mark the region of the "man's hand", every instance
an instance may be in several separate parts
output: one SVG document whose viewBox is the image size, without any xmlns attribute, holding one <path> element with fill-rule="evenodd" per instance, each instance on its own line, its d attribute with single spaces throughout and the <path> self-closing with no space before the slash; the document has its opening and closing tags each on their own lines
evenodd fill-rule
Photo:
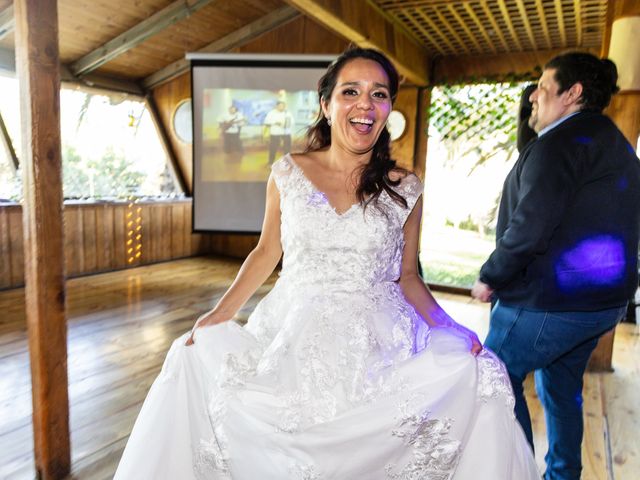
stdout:
<svg viewBox="0 0 640 480">
<path fill-rule="evenodd" d="M 471 296 L 476 299 L 483 302 L 490 302 L 492 296 L 494 292 L 489 286 L 478 279 L 472 288 L 471 292 Z"/>
</svg>

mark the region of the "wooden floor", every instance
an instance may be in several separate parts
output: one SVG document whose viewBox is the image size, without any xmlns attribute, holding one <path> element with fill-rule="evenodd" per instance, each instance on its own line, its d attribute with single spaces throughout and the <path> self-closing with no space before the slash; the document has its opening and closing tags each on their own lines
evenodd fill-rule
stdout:
<svg viewBox="0 0 640 480">
<path fill-rule="evenodd" d="M 147 390 L 158 373 L 171 340 L 190 328 L 196 316 L 207 309 L 219 298 L 239 267 L 239 263 L 233 260 L 206 258 L 195 258 L 71 280 L 67 285 L 69 335 L 68 357 L 72 439 L 73 478 L 97 480 L 111 478 Z M 640 346 L 638 325 L 624 324 L 619 327 L 614 348 L 614 373 L 587 374 L 585 389 L 585 409 L 586 431 L 583 447 L 585 480 L 634 480 L 640 478 L 640 410 L 637 404 L 640 397 Z M 31 479 L 35 477 L 32 446 L 30 379 L 24 316 L 23 289 L 0 292 L 0 479 Z M 483 339 L 488 325 L 488 307 L 458 296 L 438 294 L 441 303 L 454 317 L 477 331 Z M 528 382 L 527 393 L 533 416 L 538 462 L 542 467 L 545 448 L 544 421 L 532 387 Z M 252 299 L 241 314 L 246 316 L 275 280 L 275 275 Z"/>
</svg>

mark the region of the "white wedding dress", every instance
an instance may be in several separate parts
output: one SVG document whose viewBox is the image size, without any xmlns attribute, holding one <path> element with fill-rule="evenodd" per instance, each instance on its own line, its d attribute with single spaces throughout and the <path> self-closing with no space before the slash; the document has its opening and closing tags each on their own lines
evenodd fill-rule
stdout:
<svg viewBox="0 0 640 480">
<path fill-rule="evenodd" d="M 259 304 L 243 328 L 233 321 L 197 330 L 194 346 L 184 347 L 187 334 L 175 341 L 139 415 L 115 476 L 117 480 L 205 479 L 282 480 L 430 479 L 521 480 L 540 479 L 531 450 L 514 416 L 512 389 L 502 364 L 487 350 L 474 358 L 467 340 L 444 328 L 429 329 L 405 299 L 398 284 L 403 248 L 403 224 L 423 189 L 416 176 L 407 176 L 397 189 L 406 199 L 410 208 L 404 209 L 383 192 L 377 206 L 355 206 L 339 215 L 288 155 L 273 165 L 273 175 L 280 194 L 282 246 L 285 253 L 280 277 L 271 291 Z"/>
</svg>

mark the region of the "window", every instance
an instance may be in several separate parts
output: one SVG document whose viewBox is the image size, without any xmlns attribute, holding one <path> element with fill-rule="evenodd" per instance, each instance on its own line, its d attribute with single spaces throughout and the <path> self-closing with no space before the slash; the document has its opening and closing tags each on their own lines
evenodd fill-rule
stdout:
<svg viewBox="0 0 640 480">
<path fill-rule="evenodd" d="M 118 94 L 103 95 L 91 93 L 82 90 L 61 89 L 61 122 L 64 192 L 65 198 L 113 198 L 175 196 L 180 193 L 169 168 L 168 159 L 159 139 L 149 112 L 144 103 Z"/>
<path fill-rule="evenodd" d="M 424 214 L 421 241 L 421 261 L 426 280 L 431 283 L 464 287 L 471 287 L 482 265 L 494 248 L 498 204 L 504 179 L 517 158 L 516 143 L 516 127 L 517 111 L 523 84 L 479 84 L 475 85 L 433 88 L 430 117 L 428 151 L 426 163 Z"/>
<path fill-rule="evenodd" d="M 150 197 L 175 197 L 183 194 L 176 183 L 169 165 L 169 160 L 162 146 L 150 114 L 144 103 L 125 94 L 109 93 L 96 93 L 82 89 L 62 88 L 60 97 L 61 113 L 61 142 L 63 165 L 63 192 L 65 199 L 112 199 Z M 0 109 L 14 146 L 20 157 L 20 119 L 18 86 L 15 78 L 0 77 Z M 0 144 L 0 199 L 21 200 L 20 182 L 5 151 Z"/>
<path fill-rule="evenodd" d="M 20 144 L 19 127 L 20 123 L 19 114 L 19 97 L 17 89 L 17 81 L 13 78 L 0 76 L 0 114 L 15 150 Z M 8 152 L 2 139 L 0 139 L 0 202 L 5 201 L 18 201 L 21 197 L 21 179 L 13 164 L 13 161 Z"/>
</svg>

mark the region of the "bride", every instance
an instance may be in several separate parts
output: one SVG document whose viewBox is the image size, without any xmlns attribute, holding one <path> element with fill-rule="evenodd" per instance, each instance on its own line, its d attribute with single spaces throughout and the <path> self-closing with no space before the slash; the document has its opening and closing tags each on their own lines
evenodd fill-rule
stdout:
<svg viewBox="0 0 640 480">
<path fill-rule="evenodd" d="M 198 319 L 192 331 L 175 340 L 141 410 L 114 478 L 119 479 L 272 479 L 277 480 L 434 479 L 526 480 L 540 478 L 529 446 L 513 414 L 514 401 L 509 380 L 501 363 L 482 347 L 476 335 L 451 319 L 439 306 L 416 272 L 422 186 L 417 177 L 396 167 L 389 153 L 389 136 L 385 125 L 398 89 L 398 74 L 388 59 L 375 50 L 355 48 L 345 51 L 328 69 L 318 85 L 321 113 L 309 132 L 306 153 L 286 156 L 274 164 L 267 188 L 266 212 L 260 242 L 243 264 L 235 280 L 215 308 Z M 281 274 L 273 289 L 258 305 L 244 328 L 230 320 L 275 268 L 283 253 Z"/>
</svg>

